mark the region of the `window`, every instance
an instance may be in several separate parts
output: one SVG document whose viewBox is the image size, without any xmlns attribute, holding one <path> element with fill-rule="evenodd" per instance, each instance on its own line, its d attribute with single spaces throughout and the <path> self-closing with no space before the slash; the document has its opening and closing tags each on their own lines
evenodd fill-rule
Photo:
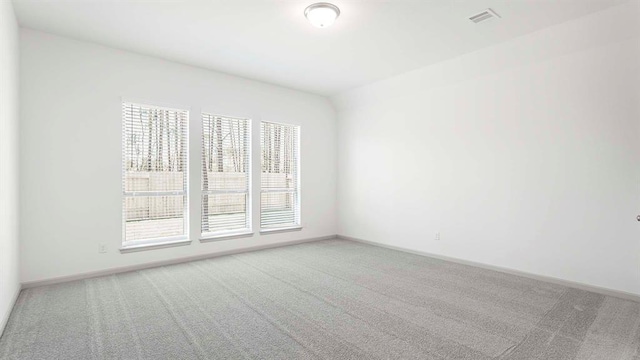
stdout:
<svg viewBox="0 0 640 360">
<path fill-rule="evenodd" d="M 299 134 L 300 130 L 298 126 L 266 122 L 261 122 L 261 197 L 260 224 L 262 230 L 274 230 L 300 227 L 299 153 Z"/>
<path fill-rule="evenodd" d="M 188 174 L 187 153 L 188 111 L 128 103 L 123 103 L 123 236 L 123 247 L 155 244 L 188 239 L 188 208 L 187 185 Z"/>
<path fill-rule="evenodd" d="M 251 232 L 250 189 L 251 180 L 250 169 L 250 137 L 251 132 L 249 120 L 206 114 L 202 114 L 203 127 L 202 146 L 202 208 L 201 231 L 203 238 Z"/>
</svg>

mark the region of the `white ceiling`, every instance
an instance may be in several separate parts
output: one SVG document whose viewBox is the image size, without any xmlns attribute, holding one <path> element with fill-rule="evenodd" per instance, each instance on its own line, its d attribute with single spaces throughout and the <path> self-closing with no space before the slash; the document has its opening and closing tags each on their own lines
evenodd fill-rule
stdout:
<svg viewBox="0 0 640 360">
<path fill-rule="evenodd" d="M 22 26 L 123 49 L 324 95 L 331 95 L 384 78 L 441 61 L 603 9 L 627 0 L 376 0 L 332 0 L 341 10 L 341 16 L 331 28 L 321 29 L 311 26 L 303 16 L 304 8 L 315 1 L 222 0 L 159 0 L 155 1 L 97 0 L 49 1 L 13 0 L 17 16 Z M 502 19 L 474 25 L 466 17 L 490 7 L 501 15 Z"/>
</svg>

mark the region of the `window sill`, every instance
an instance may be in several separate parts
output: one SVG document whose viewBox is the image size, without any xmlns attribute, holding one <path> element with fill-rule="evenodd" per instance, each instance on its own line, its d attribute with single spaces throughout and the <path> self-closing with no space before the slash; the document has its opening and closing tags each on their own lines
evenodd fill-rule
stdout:
<svg viewBox="0 0 640 360">
<path fill-rule="evenodd" d="M 236 238 L 251 237 L 255 234 L 251 231 L 244 231 L 242 232 L 232 232 L 215 235 L 204 236 L 199 239 L 201 243 L 207 242 L 222 241 L 236 239 Z"/>
<path fill-rule="evenodd" d="M 162 242 L 145 244 L 124 246 L 119 249 L 121 253 L 127 253 L 158 249 L 163 248 L 188 245 L 191 243 L 191 239 L 181 239 L 179 240 L 175 240 Z"/>
<path fill-rule="evenodd" d="M 304 228 L 301 226 L 294 226 L 292 227 L 281 228 L 265 229 L 261 229 L 260 232 L 261 235 L 266 235 L 270 234 L 295 231 L 300 231 Z"/>
</svg>

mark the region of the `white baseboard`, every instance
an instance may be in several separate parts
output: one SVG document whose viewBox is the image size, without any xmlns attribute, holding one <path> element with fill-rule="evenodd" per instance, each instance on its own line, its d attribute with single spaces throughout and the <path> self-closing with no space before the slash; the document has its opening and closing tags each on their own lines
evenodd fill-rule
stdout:
<svg viewBox="0 0 640 360">
<path fill-rule="evenodd" d="M 53 278 L 48 279 L 24 282 L 22 284 L 23 289 L 66 282 L 116 274 L 121 273 L 157 267 L 182 263 L 235 254 L 285 246 L 308 242 L 331 239 L 335 239 L 338 235 L 330 235 L 328 236 L 304 239 L 292 241 L 282 242 L 272 244 L 260 245 L 220 252 L 160 261 L 103 270 Z"/>
<path fill-rule="evenodd" d="M 16 303 L 20 293 L 22 289 L 21 286 L 18 286 L 17 290 L 16 290 L 10 303 L 10 305 L 6 312 L 0 320 L 0 337 L 2 337 L 2 335 L 7 325 L 12 311 Z"/>
<path fill-rule="evenodd" d="M 419 251 L 401 247 L 379 243 L 374 241 L 365 240 L 348 236 L 338 235 L 337 238 L 347 240 L 364 243 L 390 249 L 414 254 L 457 263 L 519 276 L 564 286 L 624 299 L 637 302 L 640 302 L 640 295 L 632 293 L 586 284 L 543 275 L 539 275 L 508 268 L 497 266 L 461 259 Z"/>
</svg>

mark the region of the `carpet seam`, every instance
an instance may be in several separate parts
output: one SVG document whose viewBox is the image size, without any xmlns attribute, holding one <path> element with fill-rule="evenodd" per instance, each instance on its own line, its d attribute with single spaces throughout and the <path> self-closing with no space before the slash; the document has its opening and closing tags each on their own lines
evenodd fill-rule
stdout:
<svg viewBox="0 0 640 360">
<path fill-rule="evenodd" d="M 367 320 L 357 315 L 352 313 L 347 310 L 328 300 L 322 297 L 318 296 L 287 281 L 276 277 L 258 268 L 253 265 L 239 259 L 238 260 L 250 266 L 268 276 L 278 281 L 285 283 L 294 288 L 315 298 L 328 304 L 333 307 L 350 315 L 356 318 L 373 327 L 375 327 L 374 324 L 369 323 Z M 408 341 L 394 334 L 384 330 L 385 329 L 380 329 L 380 331 L 386 334 L 404 342 L 408 342 Z M 432 355 L 440 359 L 446 359 L 446 358 L 434 353 L 429 352 L 426 354 Z M 392 314 L 388 314 L 388 316 L 394 317 L 398 318 Z M 415 348 L 419 351 L 424 352 L 418 348 Z"/>
<path fill-rule="evenodd" d="M 375 290 L 363 285 L 359 284 L 357 285 L 379 294 L 387 296 L 401 302 L 405 303 L 409 305 L 427 309 L 423 306 L 418 304 L 413 304 L 402 299 L 394 296 L 382 294 Z M 470 325 L 466 324 L 482 332 L 486 332 L 509 341 L 515 341 L 516 339 L 507 338 L 499 334 L 497 334 L 486 329 L 481 328 L 475 325 Z M 349 280 L 342 277 L 336 276 L 328 273 L 316 267 L 311 266 L 306 266 L 313 269 L 323 273 L 330 276 L 333 276 L 342 280 L 349 282 Z M 305 266 L 305 264 L 292 260 L 295 262 Z M 456 319 L 447 317 L 453 321 L 457 321 Z"/>
<path fill-rule="evenodd" d="M 395 336 L 390 336 L 382 331 L 374 327 L 370 327 L 371 334 L 375 334 L 386 335 L 393 340 L 397 341 L 402 346 L 398 347 L 395 351 L 404 352 L 408 348 L 414 351 L 420 352 L 421 354 L 426 355 L 424 352 L 418 350 L 405 340 L 399 338 Z M 278 301 L 272 298 L 272 296 L 266 293 L 258 286 L 253 285 L 248 282 L 244 279 L 240 277 L 236 280 L 245 283 L 246 285 L 256 289 L 257 292 L 262 292 L 263 294 L 261 296 L 272 299 L 272 301 Z M 345 312 L 342 308 L 331 305 L 338 313 L 343 314 L 351 319 L 358 320 L 358 319 Z M 359 348 L 364 352 L 371 355 L 371 352 L 363 348 L 357 343 L 350 342 L 355 346 Z M 331 331 L 331 328 L 328 328 L 327 325 L 322 322 L 318 322 L 318 326 L 327 330 L 327 331 Z M 282 281 L 275 279 L 277 283 L 282 283 Z M 289 286 L 290 290 L 295 290 Z M 301 315 L 302 317 L 306 317 L 306 315 Z M 382 357 L 388 356 L 387 354 Z M 362 322 L 365 324 L 367 322 Z"/>
<path fill-rule="evenodd" d="M 193 305 L 194 303 L 200 311 L 206 317 L 214 324 L 216 328 L 223 337 L 231 344 L 235 346 L 240 349 L 240 352 L 245 359 L 251 359 L 251 356 L 240 346 L 238 346 L 236 341 L 226 334 L 221 325 L 210 315 L 203 309 L 199 301 L 195 300 L 189 293 L 180 283 L 175 281 L 175 279 L 171 279 L 172 282 L 177 285 L 180 289 L 186 296 Z M 168 272 L 163 267 L 163 271 L 166 277 L 172 278 L 166 274 Z"/>
<path fill-rule="evenodd" d="M 410 286 L 415 286 L 413 279 L 407 279 L 406 277 L 394 275 L 392 273 L 393 278 L 406 284 Z M 530 322 L 530 319 L 516 311 L 508 308 L 503 311 L 507 311 L 514 316 L 519 318 L 526 322 Z M 445 289 L 440 289 L 441 291 L 466 298 L 470 300 L 477 300 L 472 296 L 464 294 L 461 295 L 451 290 Z M 375 271 L 379 270 L 369 265 L 358 262 L 359 263 L 350 262 L 352 265 Z M 510 301 L 514 298 L 509 298 L 503 297 L 502 299 L 511 302 L 514 306 L 519 304 L 514 304 Z M 480 292 L 485 296 L 491 294 L 485 293 L 478 289 L 474 289 Z M 430 279 L 419 278 L 419 279 L 430 280 Z M 530 323 L 534 325 L 534 322 Z"/>
<path fill-rule="evenodd" d="M 549 339 L 546 344 L 548 344 L 560 330 L 563 325 L 559 325 L 557 330 L 553 332 L 548 331 L 538 326 L 552 311 L 558 307 L 562 298 L 569 293 L 570 289 L 566 289 L 557 300 L 555 304 L 547 311 L 545 313 L 533 326 L 523 339 L 513 347 L 512 346 L 511 351 L 504 354 L 504 357 L 500 357 L 500 359 L 508 359 L 508 357 L 516 351 L 531 337 L 532 331 L 539 330 L 544 332 L 550 334 Z M 562 324 L 564 324 L 570 315 L 570 313 L 567 313 L 562 320 Z M 536 357 L 537 360 L 543 354 L 539 354 Z"/>
<path fill-rule="evenodd" d="M 316 295 L 309 291 L 305 290 L 294 284 L 282 279 L 276 278 L 286 283 L 293 287 L 314 297 L 320 300 L 328 303 L 351 315 L 352 316 L 357 318 L 368 324 L 373 325 L 363 318 L 321 297 Z M 307 267 L 302 264 L 299 264 L 293 261 L 294 264 L 304 268 L 311 272 L 318 272 L 323 274 L 330 278 L 346 281 L 344 279 L 328 274 L 322 272 L 314 268 Z M 397 301 L 406 304 L 406 303 L 389 296 L 356 284 L 352 284 L 352 286 L 368 290 L 384 298 Z M 396 315 L 383 310 L 380 310 L 373 308 L 375 312 L 383 313 L 387 316 L 397 319 L 400 321 L 408 321 Z M 438 335 L 430 331 L 419 323 L 409 322 L 414 326 L 434 336 L 438 337 Z M 447 341 L 451 341 L 455 342 L 457 346 L 464 348 L 475 353 L 480 352 L 468 346 L 445 338 L 439 338 Z M 396 335 L 388 332 L 381 328 L 381 331 L 391 336 L 393 336 L 401 340 L 405 340 Z M 261 271 L 267 275 L 274 277 L 266 271 L 261 270 L 250 263 L 243 261 L 247 264 Z M 465 325 L 454 319 L 450 320 L 463 327 Z M 441 358 L 442 356 L 428 351 L 428 354 Z M 407 304 L 412 306 L 419 307 L 411 304 Z"/>
<path fill-rule="evenodd" d="M 154 290 L 159 296 L 162 303 L 164 307 L 170 315 L 174 322 L 186 338 L 194 345 L 197 350 L 196 354 L 199 358 L 204 360 L 208 358 L 204 349 L 203 349 L 198 342 L 196 337 L 188 330 L 186 325 L 181 321 L 179 316 L 176 313 L 173 307 L 166 298 L 155 282 L 151 279 L 148 276 L 144 271 L 139 272 L 148 283 L 150 283 Z"/>
<path fill-rule="evenodd" d="M 99 359 L 104 358 L 103 346 L 103 342 L 102 337 L 98 335 L 100 326 L 100 321 L 97 308 L 96 307 L 97 303 L 95 294 L 93 294 L 93 284 L 91 283 L 84 282 L 85 286 L 86 297 L 87 299 L 90 315 L 92 317 L 92 321 L 90 321 L 93 334 L 91 344 L 91 348 L 92 354 L 94 359 Z"/>
<path fill-rule="evenodd" d="M 167 266 L 25 290 L 18 294 L 0 343 L 0 359 L 78 359 L 127 358 L 238 359 L 249 358 L 342 359 L 470 359 L 584 360 L 589 359 L 640 360 L 640 303 L 579 288 L 540 281 L 470 265 L 445 266 L 419 255 L 341 240 L 327 240 L 304 244 Z M 510 316 L 517 310 L 521 317 Z M 489 292 L 497 294 L 488 299 Z"/>
<path fill-rule="evenodd" d="M 271 317 L 258 310 L 257 307 L 247 301 L 243 297 L 223 283 L 217 279 L 213 278 L 203 269 L 199 267 L 195 264 L 192 265 L 195 266 L 208 277 L 215 281 L 236 296 L 248 306 L 258 312 L 264 317 L 271 321 Z M 309 348 L 298 340 L 298 339 L 292 336 L 289 331 L 285 330 L 280 324 L 275 323 L 273 324 L 283 331 L 295 341 L 299 343 L 302 346 L 309 349 L 309 351 L 316 355 L 319 358 L 324 358 L 316 353 L 313 349 Z M 362 354 L 367 352 L 354 345 L 343 341 L 337 337 L 327 332 L 328 335 L 335 341 L 350 347 L 358 349 Z M 287 312 L 291 314 L 297 318 L 301 317 L 285 308 L 282 309 Z M 321 329 L 323 327 L 317 326 Z M 272 300 L 268 300 L 272 302 Z M 325 332 L 327 331 L 323 329 Z"/>
<path fill-rule="evenodd" d="M 107 277 L 109 277 L 116 291 L 118 303 L 122 309 L 123 313 L 125 314 L 127 326 L 131 334 L 135 344 L 137 353 L 138 359 L 144 359 L 141 340 L 140 341 L 140 336 L 137 331 L 133 326 L 133 321 L 131 317 L 130 311 L 126 305 L 125 297 L 119 281 L 116 275 L 111 275 Z"/>
<path fill-rule="evenodd" d="M 236 292 L 217 279 L 213 278 L 203 269 L 194 264 L 192 265 L 199 271 L 205 274 L 209 278 L 215 281 L 224 288 L 230 293 L 237 298 L 247 306 L 257 313 L 277 328 L 284 334 L 314 355 L 319 359 L 324 358 L 315 351 L 300 341 L 287 330 L 280 324 L 270 316 L 261 311 L 255 306 L 249 302 Z M 293 314 L 297 317 L 299 316 Z"/>
</svg>

